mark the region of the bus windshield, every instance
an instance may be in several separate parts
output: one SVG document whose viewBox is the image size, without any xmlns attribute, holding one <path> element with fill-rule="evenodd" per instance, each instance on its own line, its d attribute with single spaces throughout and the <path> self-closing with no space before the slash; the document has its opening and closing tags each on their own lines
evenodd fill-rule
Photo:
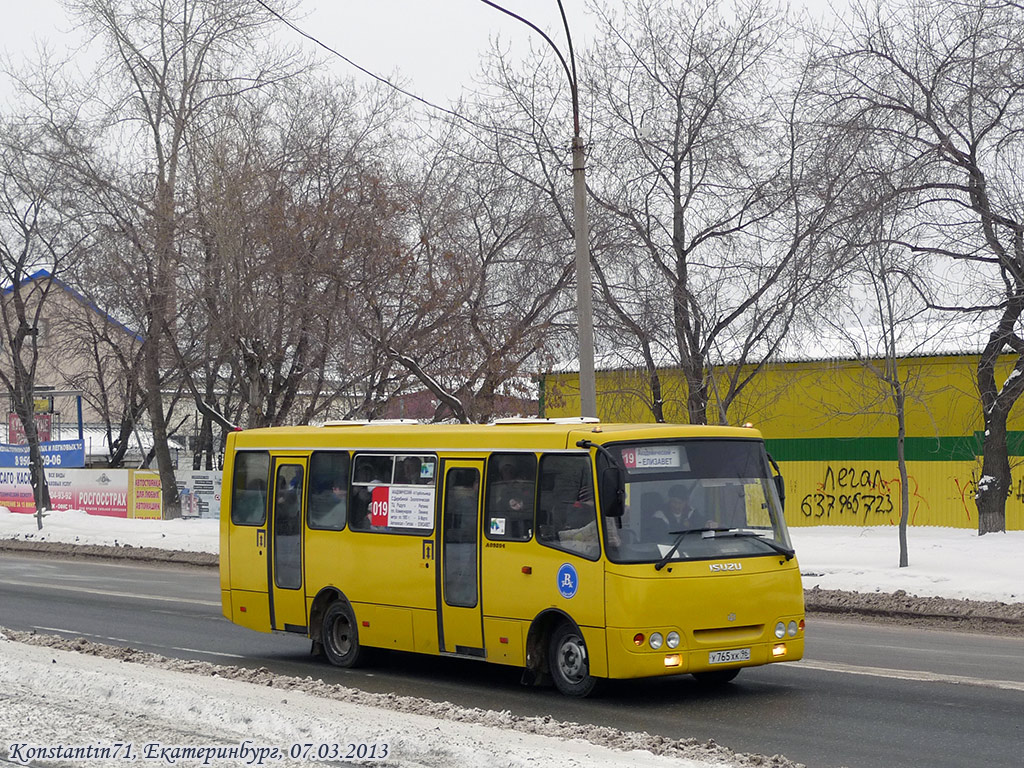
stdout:
<svg viewBox="0 0 1024 768">
<path fill-rule="evenodd" d="M 625 471 L 625 509 L 622 518 L 605 517 L 605 550 L 610 561 L 621 563 L 656 563 L 659 568 L 669 561 L 751 556 L 793 556 L 793 552 L 763 443 L 756 440 L 718 439 L 693 439 L 668 442 L 638 442 L 611 444 L 606 447 Z"/>
</svg>

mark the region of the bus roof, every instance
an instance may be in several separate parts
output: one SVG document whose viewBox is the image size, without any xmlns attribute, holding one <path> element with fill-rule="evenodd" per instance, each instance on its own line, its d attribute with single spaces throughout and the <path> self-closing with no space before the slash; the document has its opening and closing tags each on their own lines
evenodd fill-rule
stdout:
<svg viewBox="0 0 1024 768">
<path fill-rule="evenodd" d="M 686 438 L 704 438 L 761 439 L 761 433 L 753 428 L 649 423 L 624 424 L 575 419 L 570 420 L 516 419 L 485 424 L 425 424 L 402 422 L 334 422 L 321 426 L 304 426 L 260 428 L 231 433 L 235 449 L 257 448 L 266 449 L 322 449 L 337 448 L 366 449 L 453 450 L 486 452 L 497 450 L 561 450 L 575 448 L 577 441 L 584 439 L 597 444 L 628 440 L 662 440 Z"/>
</svg>

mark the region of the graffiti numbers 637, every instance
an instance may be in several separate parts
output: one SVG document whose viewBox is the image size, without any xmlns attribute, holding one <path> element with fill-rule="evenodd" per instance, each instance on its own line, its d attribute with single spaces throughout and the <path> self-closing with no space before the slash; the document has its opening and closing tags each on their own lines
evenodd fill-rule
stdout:
<svg viewBox="0 0 1024 768">
<path fill-rule="evenodd" d="M 859 492 L 852 494 L 828 494 L 817 492 L 805 495 L 801 503 L 801 511 L 805 517 L 831 517 L 833 513 L 854 515 L 862 513 L 866 515 L 871 513 L 886 514 L 893 511 L 893 504 L 891 498 L 888 494 L 864 494 Z"/>
</svg>

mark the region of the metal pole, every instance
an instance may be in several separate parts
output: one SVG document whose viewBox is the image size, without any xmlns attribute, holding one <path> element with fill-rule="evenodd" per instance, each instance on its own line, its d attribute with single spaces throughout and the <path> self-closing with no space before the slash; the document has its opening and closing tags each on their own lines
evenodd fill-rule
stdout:
<svg viewBox="0 0 1024 768">
<path fill-rule="evenodd" d="M 574 127 L 574 135 L 572 143 L 572 163 L 574 194 L 574 228 L 576 255 L 580 380 L 580 410 L 583 417 L 597 417 L 592 308 L 591 277 L 588 234 L 589 228 L 586 206 L 585 163 L 585 150 L 580 134 L 580 123 L 576 69 L 572 38 L 562 0 L 557 0 L 565 31 L 569 54 L 568 63 L 552 39 L 539 27 L 523 17 L 490 0 L 480 0 L 485 4 L 510 16 L 527 25 L 542 37 L 554 51 L 567 75 L 571 92 Z"/>
<path fill-rule="evenodd" d="M 588 232 L 589 228 L 586 203 L 585 166 L 585 151 L 583 142 L 578 133 L 572 138 L 572 165 L 574 192 L 574 212 L 577 288 L 579 349 L 580 415 L 584 417 L 597 417 L 592 306 L 592 289 Z"/>
</svg>

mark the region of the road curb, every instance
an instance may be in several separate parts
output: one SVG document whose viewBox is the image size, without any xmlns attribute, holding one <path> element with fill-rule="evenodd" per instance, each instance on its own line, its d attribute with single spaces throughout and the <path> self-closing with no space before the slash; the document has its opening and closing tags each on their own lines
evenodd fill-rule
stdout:
<svg viewBox="0 0 1024 768">
<path fill-rule="evenodd" d="M 29 541 L 17 539 L 0 539 L 0 551 L 41 553 L 55 556 L 75 558 L 108 559 L 121 559 L 142 562 L 170 563 L 202 567 L 218 567 L 220 558 L 217 554 L 202 552 L 189 552 L 147 547 L 136 547 L 129 545 L 119 545 L 113 546 L 80 544 L 44 541 Z"/>
</svg>

